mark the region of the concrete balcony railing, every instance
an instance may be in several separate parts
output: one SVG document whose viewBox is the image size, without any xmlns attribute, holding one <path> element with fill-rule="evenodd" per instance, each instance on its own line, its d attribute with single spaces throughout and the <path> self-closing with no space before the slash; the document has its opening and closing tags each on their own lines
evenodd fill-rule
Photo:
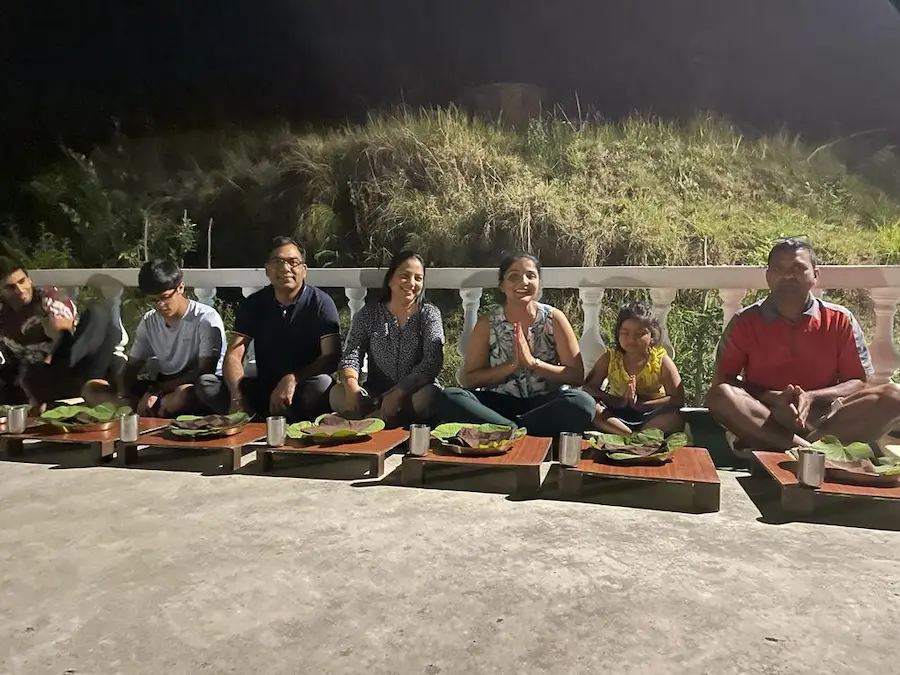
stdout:
<svg viewBox="0 0 900 675">
<path fill-rule="evenodd" d="M 726 325 L 749 291 L 766 287 L 763 268 L 740 266 L 716 267 L 652 267 L 544 268 L 542 279 L 544 288 L 578 289 L 584 317 L 584 329 L 580 341 L 586 367 L 590 368 L 605 349 L 599 330 L 598 313 L 606 289 L 649 289 L 655 311 L 664 329 L 663 342 L 671 350 L 666 322 L 678 289 L 717 289 L 721 300 Z M 820 269 L 819 291 L 833 289 L 866 289 L 873 302 L 876 321 L 870 349 L 878 382 L 888 381 L 900 365 L 893 334 L 894 318 L 900 298 L 900 266 L 825 266 Z M 427 274 L 427 289 L 458 289 L 464 314 L 464 326 L 458 345 L 460 352 L 464 350 L 478 316 L 483 289 L 497 287 L 497 271 L 493 268 L 431 268 Z M 76 298 L 80 287 L 99 282 L 116 320 L 120 320 L 121 299 L 124 287 L 137 285 L 137 269 L 57 269 L 53 270 L 33 270 L 31 274 L 36 284 L 59 286 Z M 240 287 L 245 297 L 267 284 L 264 269 L 185 269 L 185 284 L 193 288 L 198 300 L 211 306 L 220 287 Z M 343 288 L 353 315 L 363 306 L 368 288 L 380 287 L 385 270 L 374 268 L 310 268 L 309 283 L 328 289 Z M 125 330 L 119 350 L 124 355 L 128 340 Z"/>
</svg>

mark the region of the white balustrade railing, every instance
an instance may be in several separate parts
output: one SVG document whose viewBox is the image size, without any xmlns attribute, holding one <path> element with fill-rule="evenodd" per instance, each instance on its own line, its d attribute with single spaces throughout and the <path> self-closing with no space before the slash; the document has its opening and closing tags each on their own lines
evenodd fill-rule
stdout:
<svg viewBox="0 0 900 675">
<path fill-rule="evenodd" d="M 726 324 L 739 309 L 748 291 L 766 288 L 764 268 L 743 266 L 714 267 L 573 267 L 543 268 L 542 281 L 544 288 L 578 289 L 584 316 L 584 330 L 579 342 L 589 369 L 605 349 L 599 330 L 598 312 L 606 289 L 649 289 L 653 307 L 663 327 L 663 344 L 671 351 L 666 319 L 679 289 L 718 289 Z M 822 266 L 820 270 L 818 295 L 825 289 L 867 289 L 874 306 L 876 322 L 870 349 L 878 382 L 887 382 L 900 365 L 900 358 L 893 340 L 893 324 L 900 296 L 900 266 Z M 483 289 L 497 287 L 497 271 L 492 268 L 434 268 L 427 271 L 426 287 L 430 289 L 458 289 L 464 314 L 463 328 L 458 345 L 460 353 L 464 352 L 478 316 Z M 100 288 L 115 318 L 119 322 L 123 286 L 137 286 L 137 269 L 59 269 L 31 271 L 37 285 L 54 285 L 68 289 L 74 297 L 81 286 L 92 285 Z M 213 305 L 218 287 L 240 287 L 245 298 L 268 283 L 263 269 L 184 269 L 186 285 L 193 287 L 197 298 L 205 304 Z M 310 268 L 309 282 L 323 288 L 343 288 L 353 316 L 364 305 L 367 289 L 381 286 L 384 270 L 376 268 Z M 123 329 L 122 354 L 129 339 Z"/>
</svg>

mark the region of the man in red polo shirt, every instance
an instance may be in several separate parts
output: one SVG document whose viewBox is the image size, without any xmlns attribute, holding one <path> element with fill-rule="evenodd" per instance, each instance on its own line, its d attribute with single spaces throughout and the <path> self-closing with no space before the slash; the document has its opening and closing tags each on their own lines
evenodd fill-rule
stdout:
<svg viewBox="0 0 900 675">
<path fill-rule="evenodd" d="M 706 402 L 713 416 L 737 438 L 734 448 L 779 449 L 804 446 L 826 434 L 838 436 L 844 442 L 878 440 L 900 415 L 900 388 L 891 383 L 875 386 L 866 384 L 873 371 L 861 329 L 852 313 L 844 307 L 820 300 L 811 294 L 818 276 L 815 250 L 802 239 L 786 239 L 775 245 L 769 254 L 766 276 L 770 296 L 739 311 L 730 322 L 719 343 L 716 370 Z"/>
</svg>

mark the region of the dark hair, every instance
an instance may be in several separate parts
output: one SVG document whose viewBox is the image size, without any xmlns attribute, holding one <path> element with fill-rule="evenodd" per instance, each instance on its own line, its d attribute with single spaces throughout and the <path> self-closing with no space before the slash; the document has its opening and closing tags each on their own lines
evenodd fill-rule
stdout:
<svg viewBox="0 0 900 675">
<path fill-rule="evenodd" d="M 784 252 L 795 253 L 801 251 L 807 251 L 814 270 L 818 265 L 816 250 L 804 239 L 796 237 L 788 237 L 777 241 L 770 251 L 767 258 L 767 266 L 770 266 L 774 257 L 778 254 Z"/>
<path fill-rule="evenodd" d="M 306 254 L 304 249 L 293 237 L 285 236 L 275 236 L 270 243 L 267 259 L 271 256 L 274 251 L 282 247 L 292 245 L 300 251 L 301 259 L 305 263 Z"/>
<path fill-rule="evenodd" d="M 155 259 L 144 263 L 139 270 L 138 279 L 138 288 L 142 294 L 148 296 L 157 295 L 176 288 L 183 282 L 183 272 L 174 261 L 166 259 Z"/>
<path fill-rule="evenodd" d="M 614 330 L 614 338 L 617 350 L 621 352 L 624 352 L 619 341 L 619 333 L 624 322 L 631 319 L 635 320 L 639 322 L 650 330 L 652 340 L 654 345 L 658 345 L 661 339 L 662 331 L 658 320 L 653 313 L 651 308 L 645 303 L 637 301 L 632 301 L 622 305 L 619 311 Z"/>
<path fill-rule="evenodd" d="M 412 258 L 418 259 L 425 271 L 426 266 L 422 257 L 414 251 L 410 250 L 405 250 L 398 253 L 393 256 L 385 273 L 379 299 L 379 302 L 389 302 L 391 298 L 390 282 L 400 265 Z M 424 290 L 416 299 L 417 303 L 421 304 L 424 300 Z"/>
<path fill-rule="evenodd" d="M 517 251 L 504 256 L 502 259 L 499 266 L 499 282 L 503 281 L 506 273 L 514 263 L 523 258 L 531 260 L 534 264 L 537 270 L 539 279 L 541 277 L 542 269 L 541 263 L 537 257 L 525 251 Z"/>
<path fill-rule="evenodd" d="M 4 256 L 0 256 L 0 280 L 4 279 L 20 269 L 27 275 L 27 270 L 21 262 L 12 258 Z"/>
</svg>

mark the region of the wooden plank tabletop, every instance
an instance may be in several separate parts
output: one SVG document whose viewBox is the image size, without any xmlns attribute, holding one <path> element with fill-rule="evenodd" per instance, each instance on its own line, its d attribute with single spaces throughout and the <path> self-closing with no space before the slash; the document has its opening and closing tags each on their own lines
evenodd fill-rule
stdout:
<svg viewBox="0 0 900 675">
<path fill-rule="evenodd" d="M 754 451 L 753 453 L 771 477 L 775 479 L 782 487 L 799 486 L 799 482 L 795 473 L 795 469 L 797 462 L 784 452 Z M 847 484 L 826 481 L 814 492 L 843 496 L 869 497 L 887 499 L 900 499 L 900 487 L 878 487 Z"/>
<path fill-rule="evenodd" d="M 707 450 L 703 448 L 684 447 L 675 451 L 671 461 L 657 466 L 617 465 L 595 462 L 592 456 L 583 458 L 576 467 L 564 467 L 568 471 L 575 471 L 586 474 L 608 477 L 667 482 L 692 483 L 719 483 L 719 477 Z M 585 442 L 583 449 L 593 448 Z"/>
<path fill-rule="evenodd" d="M 6 434 L 5 438 L 12 441 L 21 441 L 32 440 L 50 443 L 99 443 L 119 440 L 120 434 L 120 429 L 118 421 L 108 430 L 104 431 L 66 433 L 51 425 L 41 423 L 35 418 L 35 426 L 22 434 Z M 139 422 L 139 433 L 144 434 L 167 427 L 170 421 L 165 419 L 140 417 Z"/>
<path fill-rule="evenodd" d="M 363 441 L 333 445 L 327 445 L 307 444 L 299 440 L 287 439 L 285 445 L 278 447 L 260 446 L 256 449 L 267 452 L 305 454 L 334 455 L 360 455 L 386 454 L 409 439 L 409 432 L 403 429 L 389 429 L 373 433 L 369 439 Z"/>
<path fill-rule="evenodd" d="M 551 445 L 551 439 L 538 437 L 525 436 L 514 443 L 512 448 L 506 454 L 482 457 L 470 457 L 457 455 L 448 450 L 431 448 L 425 456 L 405 455 L 403 462 L 422 462 L 452 464 L 467 464 L 477 466 L 517 467 L 522 466 L 539 466 L 546 457 Z"/>
<path fill-rule="evenodd" d="M 169 436 L 168 425 L 170 421 L 167 420 L 165 429 L 152 432 L 141 436 L 134 445 L 157 447 L 192 449 L 227 449 L 238 448 L 260 440 L 266 438 L 266 423 L 249 423 L 237 434 L 230 436 L 215 438 L 201 438 L 194 440 L 184 437 Z"/>
</svg>

